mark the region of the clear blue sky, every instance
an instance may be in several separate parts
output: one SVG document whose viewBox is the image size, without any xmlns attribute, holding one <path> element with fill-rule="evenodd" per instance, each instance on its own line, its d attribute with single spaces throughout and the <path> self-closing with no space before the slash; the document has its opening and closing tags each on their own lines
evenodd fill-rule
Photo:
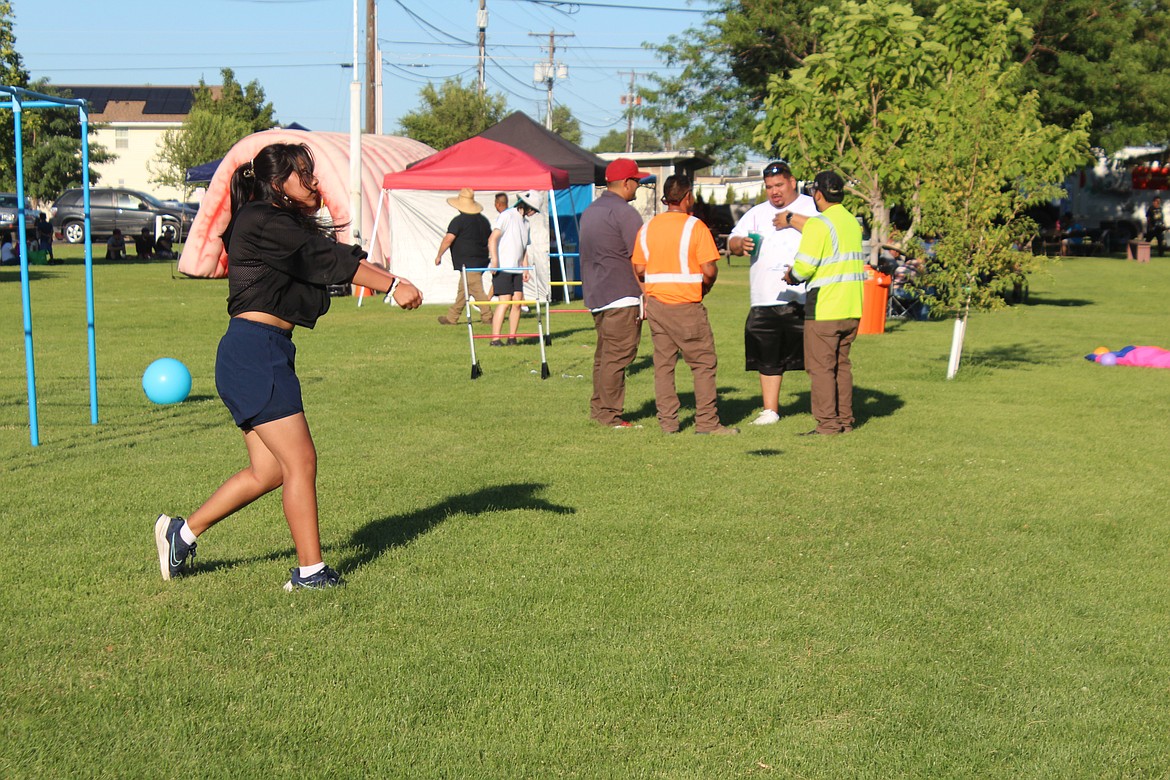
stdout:
<svg viewBox="0 0 1170 780">
<path fill-rule="evenodd" d="M 219 68 L 231 66 L 241 84 L 258 79 L 282 123 L 297 122 L 314 130 L 347 131 L 349 126 L 349 90 L 353 44 L 353 0 L 63 0 L 42 4 L 19 0 L 14 4 L 17 47 L 32 78 L 48 77 L 52 83 L 177 85 L 220 82 Z M 621 98 L 628 88 L 630 72 L 664 71 L 661 63 L 641 44 L 656 43 L 703 23 L 710 0 L 588 0 L 556 7 L 545 0 L 487 0 L 488 91 L 506 96 L 510 110 L 522 110 L 538 120 L 544 114 L 545 86 L 533 84 L 533 64 L 547 60 L 548 31 L 573 35 L 556 39 L 556 61 L 568 67 L 568 79 L 555 82 L 554 100 L 569 107 L 581 123 L 586 147 L 612 129 L 626 129 Z M 478 0 L 378 0 L 379 36 L 383 62 L 385 131 L 393 134 L 400 116 L 416 107 L 421 85 L 461 75 L 465 84 L 475 84 Z M 364 31 L 358 54 L 364 76 Z M 363 17 L 366 0 L 358 0 Z"/>
</svg>

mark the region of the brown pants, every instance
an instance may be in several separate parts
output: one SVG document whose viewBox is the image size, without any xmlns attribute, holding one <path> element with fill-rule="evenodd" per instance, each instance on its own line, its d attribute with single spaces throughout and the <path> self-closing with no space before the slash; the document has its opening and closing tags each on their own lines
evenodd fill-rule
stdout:
<svg viewBox="0 0 1170 780">
<path fill-rule="evenodd" d="M 818 321 L 806 319 L 804 331 L 805 365 L 811 384 L 811 411 L 817 422 L 817 431 L 825 435 L 852 431 L 855 422 L 852 407 L 853 379 L 849 354 L 851 345 L 856 337 L 860 321 L 856 319 Z"/>
<path fill-rule="evenodd" d="M 619 424 L 624 406 L 625 386 L 625 369 L 636 357 L 641 335 L 641 323 L 639 319 L 639 307 L 635 306 L 600 311 L 593 315 L 597 334 L 597 340 L 593 368 L 593 394 L 590 404 L 590 415 L 593 420 L 606 427 Z"/>
<path fill-rule="evenodd" d="M 678 414 L 680 406 L 675 383 L 675 371 L 679 353 L 692 371 L 696 406 L 695 425 L 696 432 L 707 432 L 717 429 L 720 423 L 717 411 L 716 373 L 717 358 L 713 336 L 705 307 L 701 303 L 665 304 L 647 296 L 645 306 L 652 337 L 656 407 L 659 425 L 665 432 L 675 432 L 679 429 Z"/>
<path fill-rule="evenodd" d="M 482 277 L 484 272 L 474 272 L 468 271 L 466 275 L 467 279 L 467 286 L 474 301 L 490 301 L 491 295 L 485 292 Z M 459 322 L 463 316 L 467 298 L 465 293 L 461 274 L 458 282 L 456 299 L 447 312 L 446 319 L 451 322 Z M 480 315 L 481 323 L 490 324 L 492 319 L 491 306 L 486 305 L 481 308 Z"/>
</svg>

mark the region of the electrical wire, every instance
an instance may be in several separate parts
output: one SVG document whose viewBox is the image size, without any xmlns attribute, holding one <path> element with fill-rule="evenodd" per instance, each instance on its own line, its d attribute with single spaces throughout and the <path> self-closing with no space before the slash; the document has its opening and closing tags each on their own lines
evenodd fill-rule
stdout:
<svg viewBox="0 0 1170 780">
<path fill-rule="evenodd" d="M 676 7 L 650 6 L 633 5 L 613 3 L 585 2 L 578 0 L 511 0 L 512 2 L 525 3 L 558 11 L 565 14 L 577 13 L 580 8 L 598 8 L 670 12 L 700 14 L 716 13 L 718 9 L 700 9 Z M 559 7 L 568 5 L 569 9 L 563 9 Z"/>
</svg>

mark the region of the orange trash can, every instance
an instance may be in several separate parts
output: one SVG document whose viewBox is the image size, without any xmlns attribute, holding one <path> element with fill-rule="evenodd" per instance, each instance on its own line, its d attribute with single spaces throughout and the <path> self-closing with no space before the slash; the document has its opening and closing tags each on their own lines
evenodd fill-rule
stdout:
<svg viewBox="0 0 1170 780">
<path fill-rule="evenodd" d="M 890 275 L 878 272 L 871 266 L 866 266 L 866 279 L 863 284 L 863 310 L 858 334 L 879 334 L 884 333 L 887 312 L 889 288 L 892 282 Z"/>
</svg>

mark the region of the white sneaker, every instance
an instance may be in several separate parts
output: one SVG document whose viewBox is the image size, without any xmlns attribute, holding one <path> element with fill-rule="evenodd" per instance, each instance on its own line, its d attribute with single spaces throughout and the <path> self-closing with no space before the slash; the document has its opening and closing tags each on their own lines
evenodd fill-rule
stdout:
<svg viewBox="0 0 1170 780">
<path fill-rule="evenodd" d="M 776 423 L 780 418 L 779 414 L 775 411 L 767 409 L 764 409 L 751 424 L 754 425 L 768 425 Z"/>
</svg>

